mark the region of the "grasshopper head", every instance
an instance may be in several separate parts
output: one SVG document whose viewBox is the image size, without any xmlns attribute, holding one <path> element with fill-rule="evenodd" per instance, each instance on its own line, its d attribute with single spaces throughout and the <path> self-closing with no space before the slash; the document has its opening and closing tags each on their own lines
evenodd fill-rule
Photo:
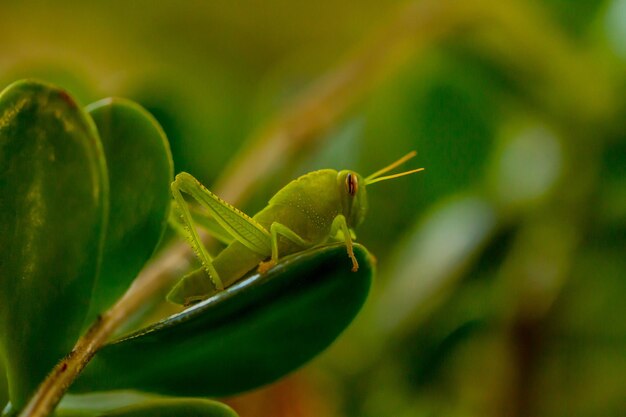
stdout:
<svg viewBox="0 0 626 417">
<path fill-rule="evenodd" d="M 351 170 L 343 170 L 338 173 L 337 181 L 341 198 L 343 215 L 345 216 L 347 223 L 350 228 L 355 228 L 361 224 L 365 217 L 367 209 L 367 200 L 365 187 L 366 183 L 361 175 Z"/>
<path fill-rule="evenodd" d="M 381 169 L 369 176 L 364 178 L 359 174 L 353 171 L 347 170 L 343 170 L 338 173 L 338 182 L 342 202 L 343 212 L 349 227 L 354 228 L 361 224 L 365 217 L 367 207 L 366 186 L 374 183 L 407 175 L 424 170 L 424 167 L 386 176 L 381 176 L 386 173 L 415 156 L 417 152 L 413 151 L 387 166 Z"/>
</svg>

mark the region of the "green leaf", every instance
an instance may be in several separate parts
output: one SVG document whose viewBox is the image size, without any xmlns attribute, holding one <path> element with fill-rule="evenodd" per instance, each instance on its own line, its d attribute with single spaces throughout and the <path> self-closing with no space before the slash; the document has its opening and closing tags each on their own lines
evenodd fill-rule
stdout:
<svg viewBox="0 0 626 417">
<path fill-rule="evenodd" d="M 100 417 L 169 417 L 173 416 L 180 417 L 237 417 L 237 415 L 231 408 L 224 404 L 215 401 L 200 399 L 163 399 L 115 410 L 101 415 Z"/>
<path fill-rule="evenodd" d="M 6 371 L 1 361 L 0 362 L 0 410 L 2 410 L 9 400 L 8 393 L 8 383 L 6 377 Z"/>
<path fill-rule="evenodd" d="M 480 184 L 484 176 L 482 167 L 487 159 L 494 139 L 501 109 L 494 100 L 495 88 L 492 74 L 481 67 L 479 63 L 444 53 L 434 55 L 427 60 L 417 59 L 386 86 L 367 100 L 364 129 L 361 143 L 353 147 L 361 149 L 366 167 L 363 173 L 369 174 L 412 149 L 417 150 L 419 156 L 406 165 L 406 169 L 424 166 L 426 171 L 417 175 L 386 182 L 368 189 L 369 211 L 374 216 L 382 216 L 385 221 L 373 221 L 359 231 L 359 238 L 371 243 L 371 249 L 381 256 L 394 246 L 388 242 L 397 242 L 406 231 L 406 225 L 434 202 L 443 197 Z"/>
<path fill-rule="evenodd" d="M 62 356 L 68 353 L 78 336 L 86 315 L 101 256 L 108 198 L 108 183 L 102 147 L 92 120 L 65 91 L 37 81 L 22 81 L 9 86 L 0 96 L 0 215 L 0 353 L 7 368 L 12 403 L 17 410 L 21 407 L 36 387 Z"/>
<path fill-rule="evenodd" d="M 132 391 L 112 391 L 114 392 L 95 393 L 83 395 L 70 395 L 63 399 L 56 412 L 57 417 L 80 417 L 129 416 L 170 416 L 183 417 L 187 416 L 196 417 L 237 417 L 236 413 L 225 404 L 215 401 L 197 398 L 169 398 Z"/>
<path fill-rule="evenodd" d="M 462 271 L 473 263 L 476 257 L 492 237 L 499 227 L 498 213 L 489 201 L 477 194 L 466 193 L 452 196 L 431 208 L 407 233 L 402 245 L 398 246 L 394 264 L 389 272 L 389 280 L 377 300 L 377 315 L 383 330 L 382 334 L 401 334 L 415 327 L 418 322 L 439 303 L 446 290 L 456 285 Z"/>
<path fill-rule="evenodd" d="M 182 312 L 154 325 L 106 346 L 99 352 L 72 388 L 79 390 L 133 389 L 187 396 L 225 396 L 252 389 L 271 382 L 301 366 L 329 346 L 351 322 L 361 307 L 369 291 L 373 270 L 371 255 L 360 245 L 355 246 L 354 251 L 360 265 L 358 272 L 351 272 L 351 264 L 343 244 L 313 249 L 287 257 L 264 275 L 255 274 L 214 296 Z"/>
<path fill-rule="evenodd" d="M 114 410 L 143 403 L 157 399 L 166 398 L 158 395 L 135 391 L 113 391 L 95 392 L 77 395 L 73 394 L 66 394 L 62 399 L 55 411 L 56 414 L 62 416 L 87 415 L 92 416 L 99 415 Z"/>
<path fill-rule="evenodd" d="M 106 156 L 110 186 L 110 213 L 106 236 L 101 272 L 94 293 L 90 310 L 90 322 L 99 313 L 111 306 L 124 292 L 153 253 L 165 229 L 171 199 L 170 185 L 173 180 L 173 165 L 168 143 L 164 133 L 156 120 L 138 104 L 125 99 L 109 98 L 92 104 L 86 108 L 96 123 Z"/>
</svg>

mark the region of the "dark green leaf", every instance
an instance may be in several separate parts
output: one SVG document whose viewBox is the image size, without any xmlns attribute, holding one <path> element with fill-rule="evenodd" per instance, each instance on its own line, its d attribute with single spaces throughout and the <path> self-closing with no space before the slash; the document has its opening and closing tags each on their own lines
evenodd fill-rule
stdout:
<svg viewBox="0 0 626 417">
<path fill-rule="evenodd" d="M 6 377 L 6 371 L 3 365 L 0 360 L 0 412 L 9 400 L 8 395 L 8 383 Z"/>
<path fill-rule="evenodd" d="M 170 204 L 170 184 L 173 180 L 173 167 L 167 139 L 155 119 L 141 107 L 132 101 L 117 98 L 101 100 L 86 108 L 96 123 L 106 156 L 110 185 L 110 212 L 101 271 L 91 304 L 90 319 L 110 306 L 126 289 L 152 254 L 164 231 Z"/>
<path fill-rule="evenodd" d="M 378 92 L 368 101 L 361 147 L 367 167 L 362 174 L 367 175 L 413 149 L 419 153 L 413 161 L 409 161 L 404 169 L 425 167 L 426 171 L 417 175 L 377 184 L 368 190 L 371 217 L 382 216 L 385 221 L 373 221 L 359 231 L 359 238 L 371 243 L 371 249 L 382 257 L 392 246 L 388 244 L 395 241 L 406 232 L 406 224 L 438 199 L 472 186 L 482 180 L 483 172 L 476 167 L 482 167 L 487 159 L 495 135 L 499 112 L 494 100 L 495 88 L 492 75 L 475 62 L 452 56 L 438 55 L 427 64 L 421 60 L 416 61 L 399 77 Z"/>
<path fill-rule="evenodd" d="M 377 313 L 385 334 L 402 334 L 412 329 L 442 301 L 442 295 L 448 289 L 458 285 L 459 273 L 472 265 L 478 255 L 499 227 L 498 214 L 491 203 L 477 194 L 454 195 L 435 206 L 429 211 L 406 233 L 406 237 L 398 247 L 395 262 L 390 269 L 389 278 L 377 301 Z"/>
<path fill-rule="evenodd" d="M 123 408 L 158 399 L 165 398 L 161 396 L 135 391 L 125 391 L 112 391 L 96 392 L 76 395 L 70 394 L 65 395 L 59 404 L 55 412 L 58 416 L 83 416 L 81 415 L 94 416 L 99 415 L 117 409 Z"/>
<path fill-rule="evenodd" d="M 93 122 L 66 92 L 49 85 L 33 81 L 21 81 L 10 86 L 0 94 L 0 213 L 0 351 L 5 360 L 13 405 L 19 409 L 39 383 L 62 356 L 68 353 L 78 336 L 86 315 L 101 255 L 108 198 L 108 184 L 103 151 Z"/>
<path fill-rule="evenodd" d="M 78 390 L 105 389 L 139 389 L 170 394 L 192 396 L 224 396 L 248 390 L 272 382 L 302 365 L 326 348 L 350 323 L 362 305 L 369 291 L 373 270 L 371 255 L 360 245 L 355 246 L 355 253 L 360 265 L 358 272 L 351 272 L 351 264 L 343 244 L 318 248 L 287 257 L 265 275 L 255 274 L 222 292 L 192 307 L 157 324 L 104 347 L 94 359 L 73 387 Z"/>
<path fill-rule="evenodd" d="M 163 399 L 145 403 L 116 410 L 101 415 L 101 417 L 169 417 L 173 416 L 180 417 L 237 417 L 237 415 L 231 408 L 224 404 L 215 401 L 200 399 Z"/>
<path fill-rule="evenodd" d="M 134 391 L 112 391 L 114 392 L 95 393 L 84 395 L 68 395 L 59 406 L 56 413 L 57 417 L 72 417 L 139 416 L 170 416 L 183 417 L 187 416 L 196 417 L 237 417 L 236 413 L 225 404 L 215 401 L 197 398 L 174 398 L 162 397 Z"/>
</svg>

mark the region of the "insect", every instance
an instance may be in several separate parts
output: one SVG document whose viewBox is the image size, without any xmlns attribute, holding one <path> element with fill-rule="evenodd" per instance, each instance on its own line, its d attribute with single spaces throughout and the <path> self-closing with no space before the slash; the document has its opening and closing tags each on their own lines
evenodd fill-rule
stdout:
<svg viewBox="0 0 626 417">
<path fill-rule="evenodd" d="M 261 274 L 276 264 L 280 257 L 332 241 L 344 241 L 352 264 L 352 271 L 358 271 L 358 263 L 353 252 L 354 229 L 363 222 L 368 207 L 366 188 L 374 183 L 422 171 L 420 168 L 385 176 L 381 176 L 417 155 L 413 151 L 389 165 L 366 177 L 350 170 L 324 169 L 308 173 L 290 182 L 273 196 L 266 207 L 251 217 L 221 199 L 202 185 L 197 179 L 185 172 L 178 174 L 171 186 L 173 197 L 173 213 L 179 214 L 183 224 L 171 221 L 177 230 L 187 238 L 203 267 L 182 278 L 168 295 L 168 300 L 175 303 L 189 305 L 231 285 L 256 267 Z M 227 245 L 216 257 L 212 257 L 200 240 L 189 206 L 182 194 L 188 194 L 209 214 L 197 217 L 198 222 L 212 234 Z"/>
</svg>

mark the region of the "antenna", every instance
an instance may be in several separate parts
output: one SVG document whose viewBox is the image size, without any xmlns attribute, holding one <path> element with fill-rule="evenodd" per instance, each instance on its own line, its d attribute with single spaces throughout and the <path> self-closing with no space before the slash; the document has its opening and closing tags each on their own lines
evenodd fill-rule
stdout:
<svg viewBox="0 0 626 417">
<path fill-rule="evenodd" d="M 366 180 L 366 184 L 369 185 L 378 182 L 400 177 L 425 170 L 425 168 L 418 168 L 420 169 L 416 169 L 400 173 L 382 177 L 379 177 L 372 180 Z"/>
<path fill-rule="evenodd" d="M 416 151 L 412 151 L 407 154 L 396 161 L 385 167 L 379 170 L 365 178 L 365 182 L 367 185 L 386 180 L 403 176 L 422 171 L 424 170 L 424 168 L 420 168 L 396 174 L 394 174 L 382 177 L 380 175 L 384 174 L 390 171 L 400 165 L 416 156 Z"/>
</svg>

